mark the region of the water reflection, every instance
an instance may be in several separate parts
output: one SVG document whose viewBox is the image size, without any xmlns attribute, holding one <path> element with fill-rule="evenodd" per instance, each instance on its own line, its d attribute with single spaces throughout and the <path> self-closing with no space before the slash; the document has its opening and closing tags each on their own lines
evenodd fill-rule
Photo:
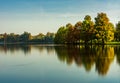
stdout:
<svg viewBox="0 0 120 83">
<path fill-rule="evenodd" d="M 0 48 L 0 52 L 4 52 L 7 53 L 9 51 L 12 53 L 19 51 L 25 52 L 23 53 L 25 54 L 29 54 L 31 51 L 31 45 L 1 45 Z"/>
<path fill-rule="evenodd" d="M 115 54 L 117 58 L 117 62 L 120 66 L 120 46 L 115 46 L 114 48 L 115 50 Z"/>
<path fill-rule="evenodd" d="M 79 46 L 77 47 L 73 46 L 71 47 L 68 46 L 64 47 L 55 47 L 56 53 L 57 51 L 58 59 L 61 61 L 65 62 L 69 65 L 75 62 L 77 65 L 78 66 L 83 66 L 87 72 L 89 72 L 95 63 L 96 72 L 97 71 L 99 75 L 106 75 L 109 69 L 111 62 L 113 62 L 114 58 L 114 47 L 110 46 Z"/>
<path fill-rule="evenodd" d="M 86 71 L 86 72 L 90 72 L 93 67 L 95 66 L 96 72 L 100 75 L 107 75 L 108 72 L 110 68 L 111 63 L 114 61 L 115 54 L 116 56 L 117 62 L 120 66 L 120 54 L 119 49 L 120 51 L 120 46 L 52 46 L 36 45 L 8 45 L 6 46 L 0 46 L 0 52 L 4 52 L 7 53 L 8 51 L 12 53 L 20 51 L 24 52 L 25 55 L 29 55 L 30 52 L 32 52 L 32 49 L 37 50 L 41 53 L 45 51 L 47 51 L 48 55 L 51 54 L 55 54 L 55 52 L 57 56 L 59 61 L 66 63 L 68 65 L 72 65 L 74 62 L 77 66 L 78 67 L 84 67 Z"/>
</svg>

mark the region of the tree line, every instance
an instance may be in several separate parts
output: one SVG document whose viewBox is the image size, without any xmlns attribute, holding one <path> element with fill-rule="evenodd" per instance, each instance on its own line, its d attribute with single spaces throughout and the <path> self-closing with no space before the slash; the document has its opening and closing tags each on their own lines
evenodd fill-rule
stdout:
<svg viewBox="0 0 120 83">
<path fill-rule="evenodd" d="M 83 21 L 80 21 L 78 22 L 74 25 L 73 25 L 70 23 L 66 24 L 66 26 L 63 26 L 59 28 L 56 34 L 55 39 L 55 43 L 68 43 L 66 44 L 73 43 L 71 44 L 78 43 L 82 43 L 86 44 L 91 43 L 91 44 L 96 43 L 100 43 L 104 44 L 106 42 L 116 41 L 120 41 L 120 23 L 119 21 L 116 25 L 116 29 L 114 26 L 109 20 L 109 19 L 106 13 L 99 13 L 98 12 L 97 17 L 93 18 L 95 19 L 95 21 L 94 23 L 91 19 L 91 17 L 92 16 L 88 15 L 85 16 Z"/>
<path fill-rule="evenodd" d="M 94 19 L 96 20 L 94 21 L 93 22 L 90 15 L 87 15 L 85 16 L 83 21 L 80 21 L 78 22 L 74 25 L 73 25 L 70 23 L 66 24 L 66 26 L 64 26 L 60 27 L 56 33 L 54 33 L 48 32 L 47 34 L 39 33 L 38 35 L 32 36 L 31 33 L 25 32 L 22 34 L 21 35 L 13 33 L 7 34 L 8 33 L 0 34 L 0 43 L 48 43 L 65 44 L 82 44 L 80 43 L 87 44 L 93 44 L 98 43 L 96 44 L 100 43 L 103 44 L 107 42 L 111 42 L 115 41 L 119 42 L 120 40 L 120 20 L 116 25 L 115 27 L 110 21 L 106 13 L 98 13 L 96 17 Z"/>
<path fill-rule="evenodd" d="M 53 33 L 48 32 L 48 33 L 44 35 L 43 33 L 39 33 L 38 35 L 32 36 L 31 33 L 25 32 L 24 33 L 20 35 L 18 34 L 13 33 L 7 34 L 8 33 L 0 34 L 0 41 L 3 45 L 4 42 L 4 44 L 15 43 L 21 44 L 26 43 L 24 44 L 29 43 L 53 43 L 54 41 L 55 34 Z"/>
</svg>

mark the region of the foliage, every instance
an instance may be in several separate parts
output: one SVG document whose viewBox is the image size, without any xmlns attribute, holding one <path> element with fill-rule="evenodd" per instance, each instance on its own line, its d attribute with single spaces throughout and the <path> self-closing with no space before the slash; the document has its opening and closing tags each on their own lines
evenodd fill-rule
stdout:
<svg viewBox="0 0 120 83">
<path fill-rule="evenodd" d="M 61 28 L 57 31 L 56 36 L 55 43 L 72 43 L 72 44 L 80 42 L 78 43 L 80 43 L 84 42 L 85 44 L 90 43 L 92 44 L 92 42 L 96 43 L 100 43 L 105 44 L 105 42 L 109 42 L 113 40 L 114 40 L 114 26 L 113 24 L 109 22 L 109 17 L 108 19 L 107 14 L 103 13 L 98 13 L 97 17 L 95 19 L 95 23 L 91 20 L 91 16 L 87 15 L 85 17 L 82 23 L 81 21 L 80 21 L 75 24 L 74 26 L 70 23 L 67 24 L 66 27 L 63 28 L 59 27 Z"/>
<path fill-rule="evenodd" d="M 95 18 L 95 22 L 96 36 L 97 40 L 100 40 L 103 44 L 108 41 L 112 41 L 114 38 L 114 28 L 113 24 L 109 22 L 109 19 L 105 13 L 98 13 L 97 17 Z"/>
<path fill-rule="evenodd" d="M 74 43 L 75 40 L 74 35 L 74 28 L 72 24 L 68 23 L 66 26 L 67 31 L 66 40 L 67 43 Z"/>
<path fill-rule="evenodd" d="M 21 42 L 28 42 L 31 38 L 31 34 L 27 32 L 24 32 L 24 33 L 20 35 L 19 40 Z"/>
<path fill-rule="evenodd" d="M 79 43 L 80 41 L 80 31 L 82 27 L 82 22 L 80 21 L 78 22 L 74 25 L 74 29 L 73 34 L 74 32 L 75 43 Z"/>
<path fill-rule="evenodd" d="M 88 43 L 88 41 L 93 40 L 95 31 L 94 28 L 94 24 L 92 20 L 91 22 L 91 17 L 88 15 L 86 15 L 82 24 L 81 33 L 80 32 L 81 36 L 81 39 L 86 43 Z"/>
<path fill-rule="evenodd" d="M 82 23 L 81 22 L 77 22 L 74 26 L 71 24 L 70 23 L 66 24 L 66 28 L 65 26 L 59 28 L 56 34 L 55 39 L 55 43 L 61 43 L 59 44 L 68 43 L 66 44 L 70 43 L 70 44 L 79 42 L 80 38 L 80 29 L 82 25 Z"/>
<path fill-rule="evenodd" d="M 120 41 L 120 20 L 116 25 L 115 35 L 115 39 L 116 41 Z"/>
<path fill-rule="evenodd" d="M 55 36 L 55 40 L 54 38 L 55 43 L 57 43 L 62 44 L 66 42 L 67 31 L 66 27 L 62 26 L 64 27 L 60 27 L 57 32 Z"/>
<path fill-rule="evenodd" d="M 13 43 L 12 44 L 18 43 L 16 44 L 29 43 L 54 43 L 54 39 L 55 35 L 56 34 L 52 33 L 49 32 L 45 35 L 41 33 L 37 34 L 39 35 L 33 36 L 32 37 L 31 33 L 25 32 L 24 33 L 20 35 L 14 33 L 6 34 L 8 33 L 0 34 L 0 42 L 2 43 L 9 44 Z"/>
</svg>

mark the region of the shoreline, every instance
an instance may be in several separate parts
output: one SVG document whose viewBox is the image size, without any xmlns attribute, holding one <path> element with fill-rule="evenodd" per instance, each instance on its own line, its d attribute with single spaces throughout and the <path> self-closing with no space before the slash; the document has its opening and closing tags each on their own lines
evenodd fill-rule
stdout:
<svg viewBox="0 0 120 83">
<path fill-rule="evenodd" d="M 39 45 L 37 44 L 46 45 L 120 45 L 120 42 L 107 42 L 103 44 L 104 43 L 91 43 L 93 44 L 89 43 L 85 44 L 86 43 L 75 43 L 71 44 L 73 43 L 63 44 L 57 44 L 53 42 L 46 42 L 48 43 L 44 42 L 43 43 L 39 42 L 14 42 L 6 43 L 0 42 L 0 45 Z"/>
</svg>

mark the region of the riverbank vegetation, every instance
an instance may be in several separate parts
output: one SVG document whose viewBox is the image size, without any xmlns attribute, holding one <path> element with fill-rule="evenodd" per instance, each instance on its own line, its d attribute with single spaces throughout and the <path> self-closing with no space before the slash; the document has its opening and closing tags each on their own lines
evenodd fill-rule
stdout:
<svg viewBox="0 0 120 83">
<path fill-rule="evenodd" d="M 80 21 L 78 22 L 74 25 L 73 25 L 69 23 L 65 26 L 60 27 L 55 37 L 55 42 L 58 43 L 81 43 L 88 44 L 92 43 L 90 44 L 98 43 L 105 44 L 107 42 L 111 42 L 117 40 L 119 41 L 119 37 L 116 35 L 120 33 L 118 32 L 116 32 L 115 29 L 114 25 L 110 22 L 108 16 L 107 18 L 107 14 L 103 13 L 98 13 L 97 17 L 95 17 L 95 22 L 91 20 L 91 16 L 87 15 L 85 16 L 83 21 Z M 117 26 L 119 27 L 118 24 Z M 119 29 L 118 27 L 117 29 Z M 113 38 L 115 37 L 115 39 Z M 114 35 L 115 33 L 115 36 Z"/>
<path fill-rule="evenodd" d="M 18 34 L 11 33 L 9 34 L 5 33 L 0 35 L 0 40 L 1 44 L 38 44 L 36 43 L 40 44 L 39 43 L 43 44 L 48 43 L 53 43 L 54 41 L 55 34 L 53 33 L 48 32 L 46 35 L 45 35 L 41 33 L 37 34 L 39 35 L 32 36 L 31 33 L 25 32 L 24 33 L 20 35 Z"/>
<path fill-rule="evenodd" d="M 83 21 L 80 21 L 73 25 L 70 23 L 66 24 L 66 26 L 61 26 L 56 33 L 54 33 L 48 32 L 48 33 L 44 35 L 43 33 L 39 33 L 38 35 L 32 36 L 31 33 L 25 32 L 22 34 L 21 35 L 13 33 L 7 34 L 8 33 L 0 34 L 0 44 L 14 44 L 19 43 L 17 44 L 24 43 L 39 43 L 46 44 L 50 43 L 63 44 L 120 44 L 120 20 L 114 27 L 113 23 L 111 23 L 106 13 L 98 13 L 96 17 L 95 17 L 93 22 L 92 19 L 90 15 L 87 15 L 85 16 Z"/>
</svg>

